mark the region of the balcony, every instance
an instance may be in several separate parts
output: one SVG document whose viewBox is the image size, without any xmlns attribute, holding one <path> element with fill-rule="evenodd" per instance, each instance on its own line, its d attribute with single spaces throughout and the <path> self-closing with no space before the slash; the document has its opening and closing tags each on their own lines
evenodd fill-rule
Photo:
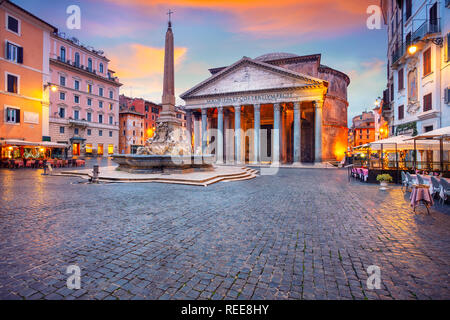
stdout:
<svg viewBox="0 0 450 320">
<path fill-rule="evenodd" d="M 74 126 L 85 127 L 89 126 L 89 122 L 85 120 L 83 120 L 73 119 L 69 118 L 69 124 L 70 124 Z"/>
<path fill-rule="evenodd" d="M 421 40 L 425 38 L 429 35 L 435 34 L 441 32 L 441 23 L 440 19 L 435 19 L 431 20 L 427 20 L 424 22 L 422 24 L 413 34 L 413 38 L 412 36 L 413 41 L 416 41 Z"/>
<path fill-rule="evenodd" d="M 406 45 L 407 44 L 403 43 L 392 53 L 392 64 L 395 64 L 405 53 L 406 49 Z"/>
</svg>

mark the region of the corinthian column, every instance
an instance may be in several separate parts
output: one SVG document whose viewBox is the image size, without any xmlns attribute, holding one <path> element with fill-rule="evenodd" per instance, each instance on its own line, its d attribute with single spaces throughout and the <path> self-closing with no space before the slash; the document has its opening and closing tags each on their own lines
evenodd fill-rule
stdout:
<svg viewBox="0 0 450 320">
<path fill-rule="evenodd" d="M 300 164 L 301 160 L 301 119 L 300 106 L 300 102 L 296 102 L 295 104 L 294 102 L 294 149 L 293 160 L 294 164 Z"/>
<path fill-rule="evenodd" d="M 208 109 L 204 108 L 201 110 L 201 114 L 202 136 L 202 154 L 205 155 L 207 154 L 207 110 Z"/>
<path fill-rule="evenodd" d="M 217 140 L 216 161 L 219 164 L 223 164 L 223 155 L 224 147 L 223 143 L 224 139 L 223 130 L 224 126 L 223 111 L 223 107 L 219 107 L 218 110 L 218 121 Z"/>
<path fill-rule="evenodd" d="M 236 164 L 241 164 L 241 106 L 234 106 L 235 112 L 235 146 Z"/>
<path fill-rule="evenodd" d="M 273 153 L 272 157 L 273 159 L 273 164 L 278 165 L 280 161 L 280 112 L 281 108 L 279 103 L 273 104 L 274 118 L 273 141 Z"/>
<path fill-rule="evenodd" d="M 314 101 L 313 103 L 315 110 L 315 162 L 318 163 L 322 162 L 322 121 L 323 101 Z"/>
<path fill-rule="evenodd" d="M 259 162 L 260 156 L 260 104 L 255 104 L 254 107 L 254 156 L 253 160 L 255 164 Z"/>
</svg>

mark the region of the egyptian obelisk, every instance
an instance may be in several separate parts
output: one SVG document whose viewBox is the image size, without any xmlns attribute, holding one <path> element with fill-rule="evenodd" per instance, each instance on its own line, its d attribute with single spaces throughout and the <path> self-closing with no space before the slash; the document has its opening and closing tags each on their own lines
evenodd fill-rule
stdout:
<svg viewBox="0 0 450 320">
<path fill-rule="evenodd" d="M 157 122 L 160 123 L 167 123 L 171 127 L 176 126 L 180 126 L 181 122 L 177 119 L 175 109 L 175 101 L 174 78 L 174 38 L 172 30 L 172 25 L 170 16 L 173 12 L 169 11 L 169 17 L 168 28 L 166 33 L 165 42 L 164 76 L 163 83 L 162 107 L 162 111 L 159 118 Z"/>
</svg>

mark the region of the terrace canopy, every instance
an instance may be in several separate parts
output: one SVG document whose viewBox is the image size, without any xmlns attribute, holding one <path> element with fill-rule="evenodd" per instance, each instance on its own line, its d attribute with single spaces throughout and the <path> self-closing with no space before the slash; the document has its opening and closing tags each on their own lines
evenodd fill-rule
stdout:
<svg viewBox="0 0 450 320">
<path fill-rule="evenodd" d="M 420 161 L 414 160 L 419 168 L 423 163 L 425 159 L 427 163 L 427 166 L 432 168 L 439 167 L 441 171 L 449 171 L 450 151 L 450 126 L 448 126 L 421 134 L 409 139 L 413 141 L 415 149 L 419 150 L 420 154 Z M 425 149 L 428 153 L 424 155 L 421 147 L 420 146 L 424 144 L 429 147 Z M 417 153 L 415 156 L 417 157 Z"/>
</svg>

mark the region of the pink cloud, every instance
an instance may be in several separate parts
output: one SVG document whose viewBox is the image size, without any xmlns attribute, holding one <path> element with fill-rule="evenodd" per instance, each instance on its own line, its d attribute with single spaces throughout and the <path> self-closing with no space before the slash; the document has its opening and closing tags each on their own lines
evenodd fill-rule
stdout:
<svg viewBox="0 0 450 320">
<path fill-rule="evenodd" d="M 154 0 L 150 1 L 144 0 L 105 0 L 124 6 L 136 5 L 150 12 L 154 12 L 156 8 L 163 6 L 167 8 L 171 7 L 175 9 L 201 9 L 222 12 L 229 14 L 233 22 L 229 23 L 231 30 L 251 33 L 261 37 L 289 34 L 294 35 L 304 35 L 309 34 L 320 35 L 335 34 L 339 32 L 345 32 L 357 28 L 366 29 L 365 22 L 368 16 L 365 11 L 369 5 L 377 3 L 372 0 L 286 0 L 270 1 L 248 0 Z"/>
<path fill-rule="evenodd" d="M 112 47 L 107 49 L 111 63 L 111 67 L 116 73 L 120 80 L 124 85 L 121 90 L 127 94 L 131 93 L 135 96 L 150 97 L 156 100 L 156 97 L 160 96 L 162 89 L 164 62 L 164 48 L 151 47 L 136 43 L 128 43 Z M 181 47 L 176 47 L 174 52 L 175 66 L 177 69 L 183 60 L 187 52 L 187 48 Z"/>
</svg>

